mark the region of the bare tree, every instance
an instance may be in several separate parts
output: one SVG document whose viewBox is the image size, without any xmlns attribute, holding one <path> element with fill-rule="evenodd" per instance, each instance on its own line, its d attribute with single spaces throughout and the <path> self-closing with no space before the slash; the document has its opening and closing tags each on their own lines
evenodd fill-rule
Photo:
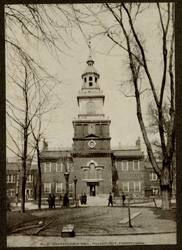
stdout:
<svg viewBox="0 0 182 250">
<path fill-rule="evenodd" d="M 137 116 L 150 161 L 156 174 L 157 174 L 160 180 L 162 195 L 162 209 L 170 209 L 172 182 L 172 172 L 173 170 L 172 163 L 175 153 L 175 97 L 174 74 L 174 3 L 155 3 L 151 4 L 133 3 L 116 3 L 110 4 L 106 3 L 97 7 L 90 5 L 85 5 L 84 10 L 80 10 L 75 4 L 73 7 L 77 17 L 79 17 L 78 25 L 86 35 L 83 26 L 85 19 L 92 18 L 91 26 L 94 26 L 92 37 L 99 36 L 107 36 L 113 43 L 113 47 L 117 46 L 125 53 L 126 57 L 124 58 L 127 65 L 129 79 L 125 88 L 134 90 L 129 96 L 135 97 L 136 101 Z M 157 126 L 162 152 L 162 169 L 158 164 L 154 154 L 154 150 L 146 128 L 147 126 L 143 109 L 145 105 L 143 101 L 144 98 L 154 102 L 157 115 Z M 147 46 L 147 32 L 142 32 L 142 28 L 146 25 L 141 25 L 147 17 L 147 11 L 151 11 L 155 17 L 153 25 L 150 29 L 155 30 L 156 41 L 159 45 L 157 51 L 157 62 L 160 67 L 160 73 L 161 79 L 155 80 L 156 72 L 152 70 L 151 62 L 150 57 L 154 51 L 150 51 L 151 47 Z M 166 138 L 165 132 L 165 119 L 164 106 L 167 101 L 169 107 L 170 127 Z M 106 20 L 110 20 L 109 24 Z M 94 32 L 94 29 L 99 32 Z M 97 27 L 101 29 L 98 31 Z"/>
<path fill-rule="evenodd" d="M 146 52 L 143 40 L 135 27 L 135 21 L 142 9 L 142 4 L 123 4 L 115 5 L 114 9 L 112 5 L 105 4 L 106 7 L 113 16 L 120 26 L 124 35 L 126 44 L 126 50 L 128 54 L 129 62 L 132 78 L 132 82 L 134 86 L 137 109 L 137 115 L 140 126 L 147 149 L 148 155 L 154 170 L 160 179 L 160 182 L 162 194 L 162 209 L 169 209 L 170 207 L 171 192 L 172 186 L 172 160 L 175 153 L 175 115 L 174 92 L 173 54 L 174 52 L 174 8 L 172 4 L 168 3 L 166 8 L 162 10 L 159 3 L 157 3 L 160 24 L 162 31 L 162 48 L 163 66 L 161 83 L 158 90 L 152 78 L 152 71 L 149 69 Z M 158 119 L 158 129 L 162 151 L 163 162 L 161 169 L 158 165 L 148 136 L 142 112 L 141 99 L 141 94 L 139 82 L 141 70 L 146 77 L 155 103 Z M 165 137 L 165 124 L 164 113 L 165 91 L 166 87 L 169 94 L 170 92 L 169 103 L 170 124 L 171 125 L 166 138 Z M 108 33 L 108 37 L 115 43 L 117 43 L 114 36 Z M 129 29 L 127 29 L 127 26 L 124 22 L 123 15 L 126 15 Z"/>
<path fill-rule="evenodd" d="M 39 168 L 40 155 L 39 143 L 42 135 L 41 126 L 41 120 L 36 118 L 40 116 L 40 109 L 45 103 L 49 106 L 50 102 L 45 90 L 45 86 L 39 83 L 44 83 L 48 79 L 52 81 L 53 85 L 49 87 L 49 92 L 51 92 L 55 83 L 60 83 L 61 81 L 50 73 L 49 71 L 42 66 L 37 54 L 40 46 L 47 49 L 54 58 L 59 61 L 59 53 L 66 53 L 71 50 L 71 49 L 65 39 L 66 36 L 69 41 L 73 41 L 71 32 L 72 30 L 73 21 L 68 11 L 70 7 L 66 5 L 45 5 L 27 4 L 23 5 L 5 5 L 5 22 L 6 32 L 5 36 L 6 48 L 6 82 L 10 91 L 7 92 L 7 129 L 8 137 L 12 140 L 6 147 L 22 160 L 22 195 L 21 212 L 25 212 L 25 193 L 27 166 L 27 161 L 30 156 L 32 160 L 34 150 L 34 146 L 32 149 L 31 134 L 35 138 L 38 163 Z M 37 95 L 41 92 L 44 97 L 43 102 L 37 102 Z M 22 141 L 20 143 L 16 140 L 16 136 L 19 132 Z M 39 170 L 39 187 L 41 180 L 41 174 Z M 16 133 L 12 132 L 14 128 Z M 36 53 L 32 53 L 33 49 Z M 43 113 L 45 113 L 45 105 L 44 109 Z M 50 107 L 46 108 L 50 111 Z M 38 90 L 37 86 L 39 86 L 39 92 Z M 37 120 L 38 124 L 34 121 Z M 57 97 L 55 92 L 54 95 Z"/>
<path fill-rule="evenodd" d="M 31 126 L 31 132 L 33 136 L 34 140 L 33 148 L 34 147 L 35 147 L 38 170 L 38 182 L 39 192 L 38 190 L 39 197 L 38 204 L 38 208 L 41 209 L 42 186 L 41 169 L 41 150 L 40 143 L 47 128 L 50 124 L 52 116 L 51 115 L 54 110 L 60 105 L 60 101 L 59 98 L 56 102 L 55 97 L 53 94 L 54 102 L 49 98 L 53 90 L 53 87 L 51 83 L 51 86 L 47 85 L 44 81 L 44 91 L 41 91 L 41 85 L 43 84 L 38 84 L 37 87 L 38 96 L 37 97 L 37 103 L 40 107 L 37 113 L 34 117 L 30 126 Z M 42 121 L 45 116 L 49 116 L 48 122 L 47 123 L 45 127 L 45 121 L 43 125 Z"/>
<path fill-rule="evenodd" d="M 8 134 L 12 142 L 16 148 L 16 152 L 13 147 L 7 145 L 7 148 L 13 152 L 17 157 L 21 159 L 22 164 L 21 175 L 21 212 L 23 213 L 25 210 L 25 191 L 27 174 L 28 170 L 28 166 L 30 166 L 33 158 L 33 153 L 34 149 L 30 145 L 29 139 L 31 133 L 30 129 L 31 123 L 33 119 L 38 111 L 41 105 L 34 106 L 33 103 L 35 99 L 36 94 L 35 87 L 36 83 L 31 71 L 27 65 L 22 65 L 18 67 L 18 80 L 12 79 L 14 86 L 14 90 L 17 94 L 13 93 L 13 99 L 7 100 L 7 113 L 9 125 L 7 129 Z M 20 134 L 22 142 L 23 143 L 19 143 L 16 139 L 16 134 L 15 133 Z"/>
</svg>

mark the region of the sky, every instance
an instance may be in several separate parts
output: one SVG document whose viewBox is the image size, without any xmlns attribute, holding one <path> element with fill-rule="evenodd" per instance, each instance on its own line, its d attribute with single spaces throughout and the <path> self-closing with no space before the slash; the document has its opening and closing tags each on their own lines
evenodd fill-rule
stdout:
<svg viewBox="0 0 182 250">
<path fill-rule="evenodd" d="M 89 35 L 93 33 L 93 27 L 89 30 L 86 26 L 86 39 L 75 25 L 72 29 L 72 34 L 75 41 L 66 40 L 67 38 L 65 35 L 65 40 L 71 48 L 71 50 L 65 49 L 66 53 L 58 54 L 59 62 L 51 55 L 44 45 L 39 44 L 37 47 L 33 47 L 29 44 L 24 42 L 24 38 L 20 36 L 20 42 L 22 42 L 27 49 L 31 51 L 31 55 L 36 57 L 43 67 L 47 69 L 49 73 L 57 76 L 62 83 L 58 85 L 54 91 L 59 97 L 62 103 L 52 115 L 51 121 L 44 134 L 44 136 L 50 147 L 71 147 L 73 135 L 73 127 L 72 123 L 73 119 L 78 117 L 78 111 L 77 96 L 82 84 L 81 76 L 87 65 L 86 63 L 89 53 L 88 43 Z M 131 97 L 131 98 L 125 96 L 120 89 L 121 82 L 126 80 L 128 77 L 128 66 L 125 59 L 125 52 L 118 47 L 115 47 L 109 54 L 108 50 L 112 47 L 112 43 L 108 37 L 104 36 L 105 37 L 96 37 L 91 39 L 92 57 L 95 62 L 94 65 L 100 75 L 99 85 L 105 96 L 105 102 L 104 109 L 105 117 L 111 120 L 110 130 L 111 142 L 111 147 L 119 146 L 119 142 L 124 147 L 135 145 L 137 138 L 140 137 L 142 150 L 146 153 L 145 147 L 137 118 L 136 113 L 136 103 L 135 98 Z M 143 23 L 140 19 L 138 24 L 142 27 L 142 32 L 146 35 L 149 48 L 153 49 L 150 55 L 150 63 L 153 71 L 160 68 L 155 57 L 159 56 L 156 52 L 159 45 L 161 44 L 157 44 L 154 37 L 157 31 L 152 28 L 150 30 L 149 27 L 153 27 L 155 17 L 154 13 L 150 12 L 143 17 Z M 145 99 L 141 100 L 144 104 L 143 109 L 145 115 L 147 111 L 147 103 Z M 12 90 L 7 86 L 7 96 Z M 13 156 L 9 149 L 7 152 L 7 156 Z M 159 74 L 155 74 L 156 81 L 159 77 Z M 106 18 L 108 24 L 113 21 Z M 7 143 L 11 143 L 10 142 L 7 135 Z"/>
</svg>

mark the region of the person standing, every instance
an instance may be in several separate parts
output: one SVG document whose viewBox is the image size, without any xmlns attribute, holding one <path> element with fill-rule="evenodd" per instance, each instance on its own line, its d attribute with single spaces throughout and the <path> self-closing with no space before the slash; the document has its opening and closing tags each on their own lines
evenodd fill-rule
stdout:
<svg viewBox="0 0 182 250">
<path fill-rule="evenodd" d="M 87 204 L 87 197 L 86 192 L 84 195 L 85 199 L 84 197 L 85 204 Z"/>
<path fill-rule="evenodd" d="M 126 203 L 124 203 L 126 198 L 124 192 L 122 192 L 122 206 L 126 205 L 124 204 Z"/>
<path fill-rule="evenodd" d="M 110 192 L 108 200 L 108 206 L 111 204 L 113 206 L 112 196 Z"/>
<path fill-rule="evenodd" d="M 55 207 L 55 195 L 53 193 L 51 197 L 52 199 L 52 207 L 56 208 Z"/>
<path fill-rule="evenodd" d="M 52 208 L 52 198 L 50 193 L 47 200 L 48 202 L 49 208 Z"/>
</svg>

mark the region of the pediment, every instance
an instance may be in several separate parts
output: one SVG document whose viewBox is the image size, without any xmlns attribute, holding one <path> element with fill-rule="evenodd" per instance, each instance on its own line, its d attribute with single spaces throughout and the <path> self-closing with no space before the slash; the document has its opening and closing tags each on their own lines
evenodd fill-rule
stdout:
<svg viewBox="0 0 182 250">
<path fill-rule="evenodd" d="M 101 137 L 94 134 L 90 134 L 88 135 L 87 135 L 83 138 L 90 139 L 88 138 L 92 139 L 95 138 L 99 138 Z"/>
</svg>

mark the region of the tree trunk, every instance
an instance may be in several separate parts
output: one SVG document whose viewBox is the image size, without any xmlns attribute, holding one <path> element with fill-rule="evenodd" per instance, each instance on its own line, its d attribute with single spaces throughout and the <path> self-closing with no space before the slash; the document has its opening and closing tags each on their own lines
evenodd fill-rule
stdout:
<svg viewBox="0 0 182 250">
<path fill-rule="evenodd" d="M 21 177 L 22 181 L 22 183 L 21 190 L 22 188 L 21 197 L 21 213 L 24 213 L 25 211 L 25 195 L 26 181 L 26 164 L 24 161 L 22 164 L 22 179 Z"/>
<path fill-rule="evenodd" d="M 42 182 L 41 184 L 41 169 L 40 158 L 40 154 L 38 142 L 37 143 L 37 155 L 38 167 L 38 171 L 39 175 L 38 178 L 39 192 L 39 193 L 38 208 L 41 209 L 41 192 L 42 194 L 41 190 L 42 192 L 41 186 Z"/>
<path fill-rule="evenodd" d="M 172 182 L 170 180 L 170 164 L 164 160 L 163 162 L 163 166 L 161 174 L 161 180 L 160 178 L 161 184 L 161 188 L 162 204 L 162 210 L 170 210 L 171 208 L 171 196 L 172 186 Z"/>
<path fill-rule="evenodd" d="M 34 199 L 36 202 L 37 196 L 37 186 L 35 186 L 34 189 Z"/>
</svg>

